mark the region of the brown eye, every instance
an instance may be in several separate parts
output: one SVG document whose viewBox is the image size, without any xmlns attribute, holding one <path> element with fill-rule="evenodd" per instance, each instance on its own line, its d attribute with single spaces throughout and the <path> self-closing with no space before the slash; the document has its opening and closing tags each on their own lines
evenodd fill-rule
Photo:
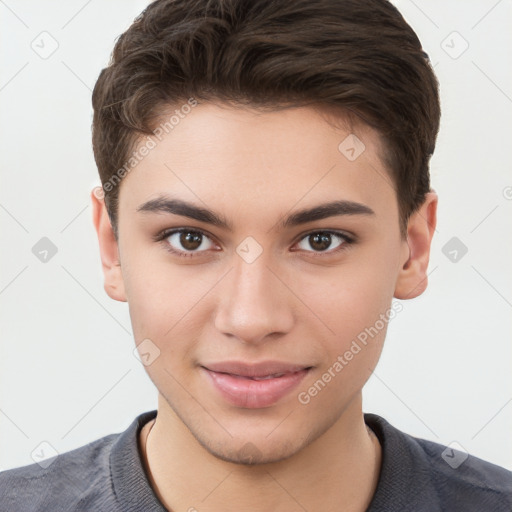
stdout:
<svg viewBox="0 0 512 512">
<path fill-rule="evenodd" d="M 179 241 L 182 246 L 187 250 L 195 250 L 199 248 L 202 242 L 202 237 L 199 233 L 185 232 L 180 233 Z"/>
<path fill-rule="evenodd" d="M 213 247 L 212 243 L 206 235 L 198 231 L 182 229 L 182 230 L 175 231 L 167 236 L 166 240 L 173 250 L 177 252 L 202 252 Z"/>
<path fill-rule="evenodd" d="M 340 233 L 329 232 L 325 231 L 326 232 L 316 232 L 306 235 L 298 244 L 300 248 L 309 252 L 332 252 L 344 244 L 352 242 L 348 237 Z M 308 245 L 312 250 L 312 251 L 308 249 Z"/>
</svg>

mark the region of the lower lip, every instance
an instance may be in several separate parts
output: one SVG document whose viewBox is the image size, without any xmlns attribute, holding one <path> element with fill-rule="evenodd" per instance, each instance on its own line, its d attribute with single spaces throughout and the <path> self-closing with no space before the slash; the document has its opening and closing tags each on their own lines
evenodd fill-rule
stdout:
<svg viewBox="0 0 512 512">
<path fill-rule="evenodd" d="M 286 374 L 280 377 L 262 380 L 254 380 L 229 374 L 216 372 L 207 369 L 203 367 L 202 369 L 207 373 L 214 386 L 227 401 L 233 405 L 238 407 L 254 409 L 268 407 L 273 405 L 299 385 L 309 371 L 309 368 L 293 373 Z"/>
</svg>

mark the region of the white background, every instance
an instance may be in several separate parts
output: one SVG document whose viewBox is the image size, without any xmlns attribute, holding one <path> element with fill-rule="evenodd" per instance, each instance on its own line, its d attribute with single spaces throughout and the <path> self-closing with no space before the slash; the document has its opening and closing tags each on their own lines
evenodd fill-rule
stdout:
<svg viewBox="0 0 512 512">
<path fill-rule="evenodd" d="M 127 305 L 113 301 L 104 292 L 97 241 L 92 222 L 89 192 L 99 182 L 91 148 L 91 91 L 101 68 L 106 65 L 115 40 L 147 3 L 141 0 L 42 2 L 18 0 L 0 1 L 1 64 L 0 69 L 0 152 L 1 174 L 0 207 L 1 245 L 0 260 L 0 470 L 32 463 L 31 453 L 45 440 L 62 453 L 105 435 L 124 430 L 139 413 L 156 408 L 156 390 L 132 352 L 134 346 Z M 443 116 L 437 150 L 432 162 L 432 182 L 440 197 L 438 227 L 432 250 L 429 288 L 421 298 L 403 302 L 404 309 L 391 324 L 381 361 L 365 390 L 365 410 L 382 415 L 395 426 L 411 434 L 446 444 L 456 441 L 474 455 L 512 469 L 512 313 L 512 199 L 511 147 L 512 141 L 512 73 L 510 63 L 512 4 L 510 0 L 447 1 L 403 0 L 396 3 L 419 36 L 434 65 L 441 85 Z M 30 46 L 46 30 L 60 45 L 48 59 L 42 59 Z M 44 236 L 56 245 L 58 253 L 45 264 L 35 257 L 31 248 Z M 455 236 L 469 249 L 455 264 L 442 253 L 443 246 Z"/>
</svg>

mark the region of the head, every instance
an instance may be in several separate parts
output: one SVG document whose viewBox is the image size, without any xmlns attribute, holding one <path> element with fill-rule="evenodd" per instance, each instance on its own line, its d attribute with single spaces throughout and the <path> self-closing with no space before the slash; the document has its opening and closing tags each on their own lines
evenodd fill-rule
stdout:
<svg viewBox="0 0 512 512">
<path fill-rule="evenodd" d="M 430 243 L 435 225 L 436 197 L 430 190 L 429 161 L 434 149 L 440 115 L 437 81 L 417 36 L 394 7 L 386 0 L 253 1 L 159 0 L 150 4 L 116 43 L 109 66 L 102 71 L 93 92 L 93 145 L 103 189 L 92 197 L 107 292 L 114 299 L 128 302 L 136 344 L 149 343 L 156 357 L 145 367 L 169 410 L 212 455 L 242 463 L 251 440 L 250 461 L 270 461 L 288 457 L 314 442 L 359 402 L 361 390 L 379 360 L 389 318 L 393 316 L 392 298 L 411 299 L 425 290 Z M 212 381 L 211 368 L 233 361 L 267 364 L 269 360 L 306 369 L 294 391 L 264 403 L 228 399 Z"/>
</svg>

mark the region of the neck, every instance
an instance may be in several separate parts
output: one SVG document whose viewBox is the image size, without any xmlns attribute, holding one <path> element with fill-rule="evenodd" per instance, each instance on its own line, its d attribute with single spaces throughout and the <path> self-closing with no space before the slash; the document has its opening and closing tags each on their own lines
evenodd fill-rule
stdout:
<svg viewBox="0 0 512 512">
<path fill-rule="evenodd" d="M 199 510 L 203 512 L 226 512 L 248 510 L 254 512 L 319 510 L 353 512 L 364 512 L 369 505 L 377 486 L 381 461 L 381 449 L 376 436 L 366 427 L 361 407 L 361 397 L 357 396 L 347 408 L 337 422 L 324 434 L 293 456 L 275 463 L 256 465 L 246 465 L 236 464 L 218 459 L 202 447 L 160 396 L 157 418 L 144 426 L 140 435 L 142 458 L 152 486 L 156 494 L 168 510 Z"/>
</svg>

